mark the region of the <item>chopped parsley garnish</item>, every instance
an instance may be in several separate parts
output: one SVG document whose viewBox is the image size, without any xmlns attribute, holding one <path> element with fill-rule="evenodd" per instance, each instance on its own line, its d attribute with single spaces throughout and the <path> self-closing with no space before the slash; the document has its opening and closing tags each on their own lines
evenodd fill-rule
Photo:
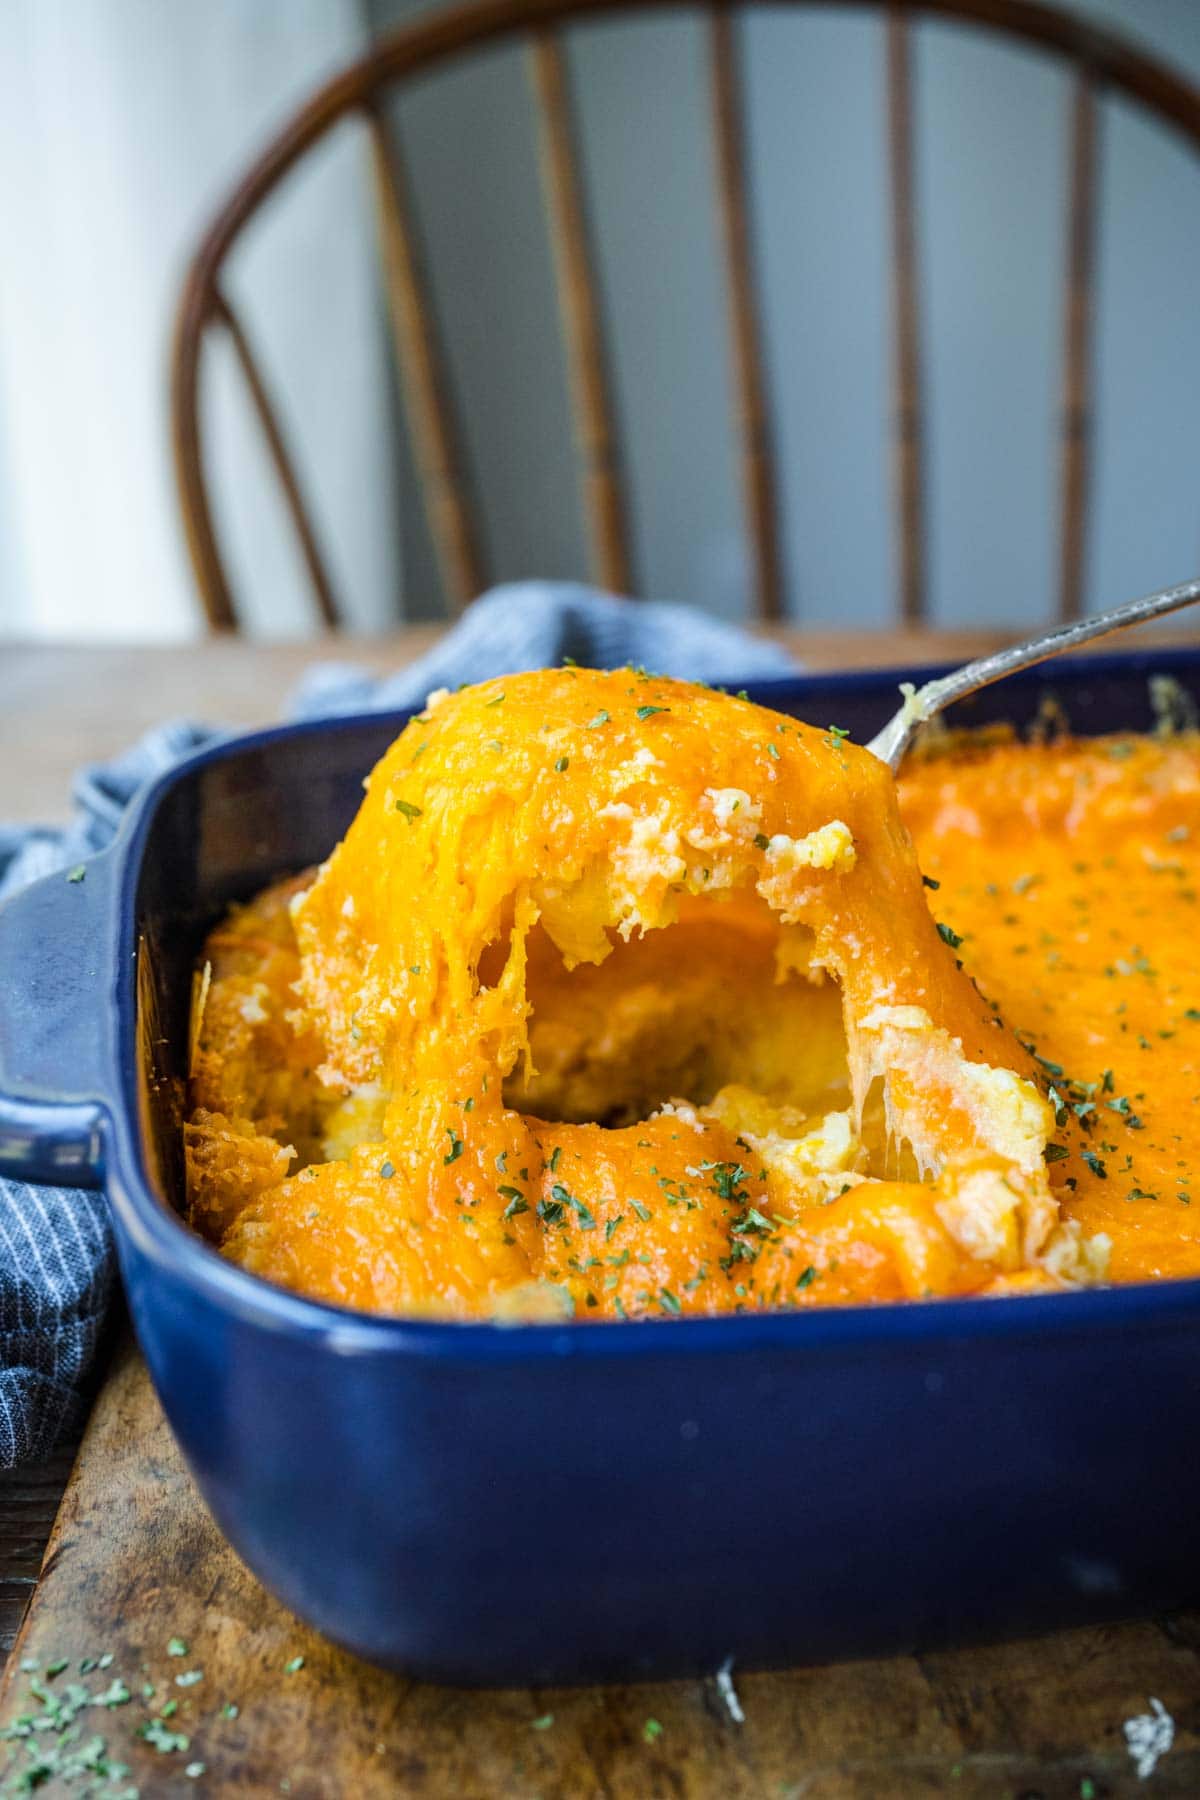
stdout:
<svg viewBox="0 0 1200 1800">
<path fill-rule="evenodd" d="M 643 1729 L 643 1738 L 648 1743 L 655 1743 L 663 1734 L 664 1728 L 658 1720 L 652 1717 L 646 1720 Z"/>
<path fill-rule="evenodd" d="M 670 708 L 652 705 L 641 705 L 636 710 L 636 715 L 639 720 L 644 720 L 655 714 L 669 712 Z"/>
<path fill-rule="evenodd" d="M 385 1160 L 381 1165 L 379 1171 L 380 1177 L 385 1180 L 389 1180 L 393 1178 L 395 1174 L 395 1170 L 394 1166 L 390 1160 Z"/>
<path fill-rule="evenodd" d="M 538 1215 L 547 1226 L 559 1223 L 563 1220 L 565 1210 L 562 1203 L 553 1199 L 547 1200 L 543 1198 L 538 1201 L 536 1209 Z"/>
<path fill-rule="evenodd" d="M 182 1657 L 187 1655 L 188 1647 L 185 1641 L 177 1637 L 173 1637 L 168 1642 L 167 1651 L 168 1655 L 174 1657 Z"/>
<path fill-rule="evenodd" d="M 624 1215 L 618 1215 L 607 1222 L 605 1228 L 605 1242 L 611 1242 L 614 1235 L 619 1226 L 624 1222 Z"/>
<path fill-rule="evenodd" d="M 296 1655 L 283 1665 L 285 1674 L 293 1674 L 299 1672 L 305 1665 L 305 1659 L 303 1655 Z"/>
<path fill-rule="evenodd" d="M 937 932 L 942 939 L 951 949 L 957 949 L 963 942 L 963 938 L 948 925 L 937 921 Z"/>
<path fill-rule="evenodd" d="M 453 1164 L 463 1153 L 464 1143 L 462 1138 L 458 1136 L 453 1127 L 447 1127 L 446 1132 L 451 1141 L 449 1153 L 444 1156 L 443 1161 L 445 1165 Z"/>
<path fill-rule="evenodd" d="M 527 1200 L 520 1190 L 509 1186 L 499 1186 L 498 1193 L 508 1199 L 508 1204 L 504 1209 L 501 1216 L 505 1221 L 529 1211 Z"/>
<path fill-rule="evenodd" d="M 553 1725 L 555 1721 L 555 1716 L 551 1713 L 547 1713 L 531 1721 L 531 1728 L 535 1730 L 542 1731 L 550 1729 Z"/>
<path fill-rule="evenodd" d="M 713 1177 L 712 1185 L 719 1198 L 725 1201 L 740 1202 L 748 1198 L 747 1190 L 741 1185 L 749 1178 L 749 1171 L 739 1163 L 705 1161 L 698 1166 L 697 1173 L 711 1173 Z"/>
<path fill-rule="evenodd" d="M 732 1222 L 730 1229 L 733 1234 L 748 1235 L 757 1233 L 768 1237 L 772 1231 L 771 1222 L 755 1207 L 749 1206 L 741 1216 Z"/>
<path fill-rule="evenodd" d="M 1103 1160 L 1089 1149 L 1082 1152 L 1083 1159 L 1087 1165 L 1096 1176 L 1102 1179 L 1107 1179 L 1107 1171 Z"/>
<path fill-rule="evenodd" d="M 495 707 L 503 703 L 505 699 L 505 695 L 502 691 L 501 693 L 484 704 L 490 708 Z"/>
<path fill-rule="evenodd" d="M 411 822 L 423 815 L 423 809 L 420 807 L 401 799 L 397 799 L 394 803 L 396 811 L 404 815 Z"/>
<path fill-rule="evenodd" d="M 553 1183 L 551 1191 L 554 1200 L 573 1209 L 578 1217 L 581 1229 L 590 1230 L 595 1228 L 595 1218 L 582 1200 L 581 1200 L 560 1183 Z"/>
<path fill-rule="evenodd" d="M 843 728 L 830 724 L 827 728 L 828 735 L 837 748 L 850 736 L 849 728 Z"/>
<path fill-rule="evenodd" d="M 594 717 L 587 722 L 587 728 L 591 729 L 600 727 L 610 721 L 610 715 L 607 711 L 602 709 L 594 715 Z"/>
<path fill-rule="evenodd" d="M 796 1280 L 795 1286 L 799 1289 L 808 1288 L 817 1278 L 818 1272 L 813 1265 L 808 1265 Z"/>
<path fill-rule="evenodd" d="M 927 888 L 936 891 L 940 889 L 941 883 L 927 875 L 923 874 L 922 877 L 923 885 Z"/>
<path fill-rule="evenodd" d="M 557 773 L 563 773 L 569 768 L 569 757 L 564 755 L 559 757 L 554 764 L 554 771 Z"/>
<path fill-rule="evenodd" d="M 770 840 L 766 835 L 760 832 L 755 835 L 754 841 L 755 847 L 762 851 L 766 851 L 769 847 Z"/>
<path fill-rule="evenodd" d="M 632 1209 L 643 1223 L 649 1222 L 653 1215 L 650 1210 L 644 1204 L 634 1198 L 630 1203 Z"/>
<path fill-rule="evenodd" d="M 669 1289 L 660 1289 L 659 1298 L 662 1309 L 676 1316 L 681 1314 L 682 1309 L 680 1301 Z"/>
<path fill-rule="evenodd" d="M 86 865 L 80 864 L 72 868 L 68 873 L 66 877 L 67 882 L 74 885 L 81 883 L 86 879 Z"/>
<path fill-rule="evenodd" d="M 1068 1147 L 1055 1143 L 1047 1143 L 1044 1152 L 1044 1160 L 1049 1163 L 1065 1160 L 1070 1154 Z"/>
<path fill-rule="evenodd" d="M 552 1174 L 556 1172 L 562 1152 L 562 1146 L 556 1146 L 548 1160 L 547 1166 Z"/>
</svg>

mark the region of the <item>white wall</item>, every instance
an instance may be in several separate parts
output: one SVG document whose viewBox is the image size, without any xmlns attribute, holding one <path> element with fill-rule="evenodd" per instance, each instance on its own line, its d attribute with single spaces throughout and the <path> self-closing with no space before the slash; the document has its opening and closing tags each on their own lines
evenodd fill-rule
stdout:
<svg viewBox="0 0 1200 1800">
<path fill-rule="evenodd" d="M 403 0 L 9 1 L 0 32 L 0 631 L 179 636 L 198 624 L 179 539 L 167 453 L 164 376 L 169 314 L 184 255 L 211 206 L 271 124 L 364 38 L 417 10 Z M 923 24 L 916 47 L 919 232 L 929 427 L 929 599 L 935 622 L 1020 624 L 1047 616 L 1055 588 L 1068 83 L 1055 63 L 965 28 Z M 764 330 L 781 458 L 786 563 L 796 616 L 819 624 L 875 624 L 892 617 L 895 574 L 887 447 L 886 211 L 882 28 L 868 9 L 760 9 L 744 14 L 753 214 L 764 282 Z M 703 34 L 694 18 L 591 25 L 571 32 L 570 49 L 633 494 L 635 552 L 645 589 L 739 614 L 749 579 L 729 412 L 724 306 L 715 241 Z M 396 112 L 414 174 L 472 460 L 482 480 L 487 544 L 496 576 L 583 574 L 585 552 L 524 62 L 503 49 L 407 94 Z M 406 439 L 391 432 L 394 394 L 382 340 L 360 147 L 347 131 L 238 255 L 237 289 L 285 406 L 340 589 L 361 623 L 437 610 L 439 591 Z M 1097 606 L 1196 571 L 1200 482 L 1192 445 L 1200 380 L 1200 161 L 1118 101 L 1102 117 L 1095 501 L 1088 553 L 1088 602 Z M 296 561 L 224 372 L 214 400 L 212 440 L 238 583 L 259 629 L 295 630 L 308 619 Z M 1093 0 L 1083 9 L 1139 36 L 1200 80 L 1200 7 L 1191 0 Z"/>
<path fill-rule="evenodd" d="M 199 628 L 198 609 L 178 527 L 167 434 L 166 373 L 172 312 L 185 259 L 208 216 L 253 150 L 314 84 L 363 47 L 358 0 L 170 0 L 6 0 L 0 26 L 0 630 L 31 636 L 182 636 Z M 238 262 L 233 284 L 299 447 L 339 583 L 362 621 L 392 614 L 399 580 L 390 423 L 365 185 L 355 144 L 335 141 L 288 190 Z M 246 412 L 218 367 L 208 419 L 234 568 L 255 619 L 275 630 L 303 627 L 310 617 L 290 544 L 263 473 Z"/>
<path fill-rule="evenodd" d="M 1020 626 L 1049 616 L 1057 588 L 1058 444 L 1070 87 L 1061 64 L 974 28 L 923 22 L 915 34 L 916 170 L 928 433 L 928 601 L 934 623 Z M 752 207 L 763 282 L 763 324 L 780 459 L 785 560 L 795 615 L 821 625 L 872 625 L 894 618 L 896 580 L 888 450 L 887 214 L 883 28 L 872 9 L 761 8 L 743 12 Z M 703 34 L 687 15 L 577 27 L 569 40 L 634 499 L 635 547 L 644 587 L 738 615 L 749 578 L 729 417 L 727 346 L 717 260 Z M 540 458 L 523 438 L 490 531 L 498 575 L 583 569 L 568 423 L 560 406 L 561 356 L 544 243 L 524 210 L 533 157 L 526 74 L 518 51 L 486 51 L 473 70 L 440 77 L 400 108 L 445 307 L 461 333 L 474 321 L 477 345 L 457 353 L 455 372 L 471 403 L 471 443 L 480 469 L 503 463 L 506 433 L 528 422 L 532 381 L 554 385 L 537 396 Z M 1102 104 L 1094 497 L 1087 561 L 1087 602 L 1095 607 L 1195 573 L 1200 549 L 1200 472 L 1191 444 L 1200 386 L 1200 162 L 1171 135 L 1115 100 Z M 1096 0 L 1077 8 L 1143 40 L 1200 82 L 1200 6 L 1193 0 Z M 405 490 L 406 562 L 409 590 L 425 596 L 436 583 L 412 489 Z M 370 0 L 380 28 L 419 10 L 404 0 Z M 488 217 L 502 181 L 511 227 Z"/>
</svg>

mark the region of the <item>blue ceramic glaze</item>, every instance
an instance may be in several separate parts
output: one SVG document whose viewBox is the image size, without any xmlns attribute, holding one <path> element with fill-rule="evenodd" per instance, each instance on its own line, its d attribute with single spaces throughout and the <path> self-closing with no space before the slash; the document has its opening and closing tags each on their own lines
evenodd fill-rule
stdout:
<svg viewBox="0 0 1200 1800">
<path fill-rule="evenodd" d="M 177 1102 L 186 1051 L 190 968 L 205 929 L 229 902 L 326 855 L 354 815 L 364 775 L 404 721 L 379 716 L 273 731 L 207 748 L 161 779 L 137 804 L 116 845 L 75 884 L 53 876 L 0 910 L 0 1167 L 44 1180 L 106 1182 L 131 1314 L 163 1405 L 209 1507 L 241 1556 L 293 1610 L 356 1653 L 429 1679 L 490 1685 L 638 1678 L 890 1652 L 1076 1623 L 1200 1601 L 1200 1504 L 1200 1281 L 1055 1296 L 647 1323 L 500 1328 L 366 1318 L 274 1289 L 222 1260 L 172 1212 L 181 1177 Z M 1052 692 L 1081 732 L 1148 726 L 1147 675 L 1165 672 L 1200 690 L 1200 655 L 1164 652 L 1083 660 L 1018 677 L 958 709 L 957 722 L 1029 721 Z M 802 678 L 753 688 L 752 697 L 866 739 L 891 711 L 900 674 L 923 680 L 924 671 Z M 140 1108 L 137 1009 L 139 957 L 161 1044 Z"/>
</svg>

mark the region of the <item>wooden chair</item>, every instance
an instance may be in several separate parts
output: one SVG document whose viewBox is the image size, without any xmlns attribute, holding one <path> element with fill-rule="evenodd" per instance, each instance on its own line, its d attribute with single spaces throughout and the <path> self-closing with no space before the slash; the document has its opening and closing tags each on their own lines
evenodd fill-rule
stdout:
<svg viewBox="0 0 1200 1800">
<path fill-rule="evenodd" d="M 682 8 L 683 0 L 484 0 L 419 20 L 387 38 L 319 90 L 259 156 L 212 223 L 187 273 L 177 320 L 171 386 L 175 466 L 189 550 L 209 624 L 216 630 L 236 630 L 239 616 L 216 535 L 205 476 L 198 410 L 202 350 L 209 333 L 224 332 L 232 346 L 275 467 L 325 626 L 339 624 L 339 609 L 271 397 L 221 279 L 225 261 L 246 225 L 294 164 L 338 122 L 356 115 L 370 138 L 387 300 L 429 520 L 447 600 L 458 611 L 488 584 L 476 514 L 415 226 L 409 184 L 381 105 L 389 89 L 477 47 L 502 40 L 527 40 L 539 136 L 595 580 L 615 592 L 634 592 L 621 457 L 561 31 L 575 20 Z M 886 5 L 888 138 L 890 153 L 893 462 L 901 621 L 919 624 L 924 610 L 923 411 L 912 164 L 910 20 L 925 17 L 975 24 L 1067 61 L 1074 69 L 1062 363 L 1058 607 L 1063 619 L 1079 614 L 1089 490 L 1090 352 L 1096 199 L 1096 102 L 1105 88 L 1119 92 L 1174 130 L 1200 154 L 1200 93 L 1164 64 L 1080 17 L 1028 0 L 916 0 Z M 784 614 L 769 395 L 765 384 L 747 203 L 738 30 L 734 7 L 719 0 L 708 8 L 711 101 L 741 475 L 760 617 L 771 621 Z M 792 6 L 838 6 L 846 0 L 787 0 Z"/>
</svg>

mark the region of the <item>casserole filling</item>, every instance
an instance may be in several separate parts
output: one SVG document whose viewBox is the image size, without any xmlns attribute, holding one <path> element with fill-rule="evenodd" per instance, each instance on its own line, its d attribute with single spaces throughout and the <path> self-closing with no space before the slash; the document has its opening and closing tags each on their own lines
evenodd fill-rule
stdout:
<svg viewBox="0 0 1200 1800">
<path fill-rule="evenodd" d="M 905 800 L 941 892 L 925 885 L 888 770 L 835 729 L 821 730 L 705 688 L 633 673 L 566 670 L 513 676 L 431 700 L 371 774 L 357 820 L 325 866 L 240 908 L 209 937 L 197 993 L 187 1144 L 190 1218 L 232 1258 L 261 1276 L 341 1304 L 397 1314 L 503 1318 L 628 1318 L 1058 1288 L 1104 1278 L 1114 1218 L 1082 1204 L 1094 1124 L 1029 1022 L 1039 989 L 993 978 L 975 908 L 988 911 L 993 832 L 1011 783 L 1002 769 L 971 814 L 970 762 L 922 765 L 910 779 Z M 1009 836 L 1026 852 L 1033 826 L 1027 805 Z"/>
</svg>

